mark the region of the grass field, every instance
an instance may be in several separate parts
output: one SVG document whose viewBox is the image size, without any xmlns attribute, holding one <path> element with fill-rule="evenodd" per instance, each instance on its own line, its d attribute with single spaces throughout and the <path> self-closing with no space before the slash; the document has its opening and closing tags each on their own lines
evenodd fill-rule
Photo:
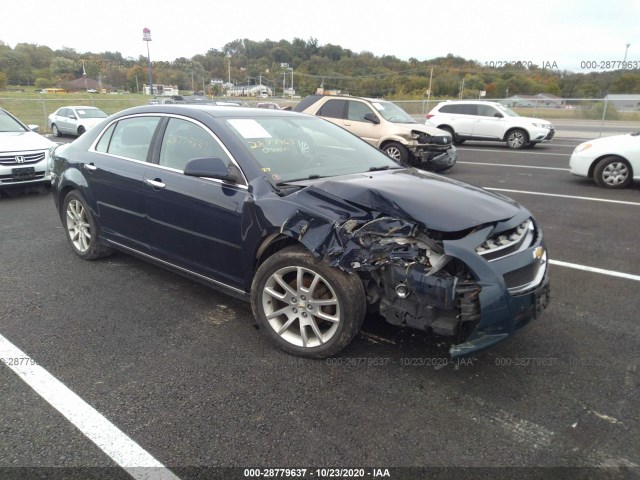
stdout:
<svg viewBox="0 0 640 480">
<path fill-rule="evenodd" d="M 23 123 L 39 125 L 41 134 L 46 132 L 47 117 L 60 107 L 73 105 L 96 106 L 109 115 L 130 107 L 148 104 L 150 96 L 140 94 L 119 94 L 115 95 L 107 94 L 67 93 L 48 94 L 11 92 L 0 92 L 0 106 L 19 118 Z"/>
<path fill-rule="evenodd" d="M 112 114 L 130 107 L 148 104 L 151 96 L 141 94 L 89 94 L 84 92 L 78 93 L 46 93 L 7 91 L 0 93 L 0 106 L 16 116 L 25 123 L 38 125 L 41 133 L 50 133 L 46 129 L 48 115 L 63 106 L 75 105 L 96 106 L 108 114 Z M 593 101 L 592 108 L 584 107 L 580 109 L 534 108 L 513 108 L 517 113 L 523 116 L 542 118 L 549 120 L 560 119 L 581 119 L 600 120 L 602 116 L 602 100 Z M 423 101 L 397 101 L 398 105 L 411 114 L 421 116 L 437 104 L 440 100 L 432 100 L 428 103 Z M 606 116 L 606 120 L 635 121 L 640 121 L 640 112 L 617 112 L 609 108 Z M 282 99 L 273 99 L 282 105 L 294 105 L 289 101 L 282 101 Z M 253 105 L 260 100 L 241 99 Z"/>
</svg>

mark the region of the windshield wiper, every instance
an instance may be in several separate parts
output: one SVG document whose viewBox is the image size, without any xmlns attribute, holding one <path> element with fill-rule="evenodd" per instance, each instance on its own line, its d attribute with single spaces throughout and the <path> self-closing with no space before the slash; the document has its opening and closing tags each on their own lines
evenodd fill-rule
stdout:
<svg viewBox="0 0 640 480">
<path fill-rule="evenodd" d="M 309 180 L 322 178 L 321 176 L 316 174 L 312 174 L 307 177 L 291 179 L 284 181 L 276 183 L 277 186 L 291 184 L 289 183 L 295 182 Z"/>
</svg>

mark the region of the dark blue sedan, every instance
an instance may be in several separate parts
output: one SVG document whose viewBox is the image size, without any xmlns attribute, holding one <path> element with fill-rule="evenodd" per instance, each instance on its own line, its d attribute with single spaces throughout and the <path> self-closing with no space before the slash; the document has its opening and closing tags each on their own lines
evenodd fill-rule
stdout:
<svg viewBox="0 0 640 480">
<path fill-rule="evenodd" d="M 376 310 L 391 324 L 425 330 L 452 337 L 451 356 L 460 357 L 483 350 L 509 337 L 541 313 L 549 299 L 547 254 L 540 227 L 528 210 L 506 197 L 400 164 L 352 134 L 320 118 L 292 112 L 262 109 L 181 105 L 158 105 L 128 109 L 108 118 L 73 143 L 59 147 L 53 155 L 53 198 L 72 249 L 86 261 L 106 257 L 116 248 L 251 302 L 256 321 L 274 342 L 289 353 L 319 358 L 334 355 L 348 345 L 358 332 L 367 311 Z"/>
</svg>

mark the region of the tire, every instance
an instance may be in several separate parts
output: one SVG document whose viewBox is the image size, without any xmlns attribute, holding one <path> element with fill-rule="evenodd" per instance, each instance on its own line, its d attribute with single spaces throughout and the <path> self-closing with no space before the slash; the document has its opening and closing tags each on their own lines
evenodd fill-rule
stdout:
<svg viewBox="0 0 640 480">
<path fill-rule="evenodd" d="M 409 152 L 407 148 L 403 145 L 397 142 L 389 142 L 382 147 L 382 151 L 390 157 L 400 163 L 404 164 L 408 162 L 409 158 Z"/>
<path fill-rule="evenodd" d="M 537 144 L 537 142 L 530 142 L 526 147 L 527 149 L 531 149 L 535 147 Z"/>
<path fill-rule="evenodd" d="M 444 127 L 438 127 L 438 128 L 447 132 L 451 135 L 452 139 L 452 143 L 455 145 L 459 145 L 464 144 L 465 140 L 457 138 L 457 136 L 451 127 L 447 126 L 442 126 Z"/>
<path fill-rule="evenodd" d="M 91 212 L 82 196 L 76 191 L 72 191 L 65 198 L 63 206 L 63 225 L 68 239 L 74 252 L 81 258 L 85 260 L 95 260 L 112 254 L 112 249 L 99 244 L 97 237 L 97 228 Z"/>
<path fill-rule="evenodd" d="M 627 187 L 632 182 L 632 170 L 630 164 L 625 160 L 619 157 L 609 156 L 599 161 L 594 170 L 594 180 L 598 186 L 611 189 L 618 189 Z"/>
<path fill-rule="evenodd" d="M 61 133 L 58 128 L 56 124 L 52 124 L 52 134 L 56 137 L 60 137 L 61 135 Z"/>
<path fill-rule="evenodd" d="M 86 129 L 82 126 L 80 126 L 77 131 L 78 135 L 79 136 L 83 135 L 86 131 Z"/>
<path fill-rule="evenodd" d="M 359 277 L 329 266 L 325 261 L 315 258 L 302 246 L 284 248 L 267 259 L 257 270 L 252 284 L 251 295 L 252 310 L 260 326 L 277 346 L 288 353 L 311 358 L 325 358 L 336 354 L 345 348 L 358 333 L 364 320 L 366 305 L 364 287 Z"/>
<path fill-rule="evenodd" d="M 512 149 L 522 149 L 526 147 L 529 143 L 529 137 L 526 131 L 519 129 L 515 129 L 510 131 L 507 135 L 506 140 L 507 146 Z"/>
</svg>

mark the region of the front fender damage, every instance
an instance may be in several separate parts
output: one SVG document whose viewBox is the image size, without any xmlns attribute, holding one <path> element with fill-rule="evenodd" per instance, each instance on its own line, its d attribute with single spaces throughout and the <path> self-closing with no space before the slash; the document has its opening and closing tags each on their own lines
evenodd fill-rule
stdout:
<svg viewBox="0 0 640 480">
<path fill-rule="evenodd" d="M 426 330 L 439 334 L 457 338 L 458 342 L 464 342 L 480 318 L 479 294 L 481 289 L 464 263 L 457 258 L 445 253 L 442 239 L 437 232 L 431 232 L 417 223 L 388 216 L 334 220 L 298 211 L 282 224 L 280 233 L 294 238 L 305 246 L 315 255 L 322 258 L 332 266 L 360 275 L 366 289 L 368 303 L 371 310 L 377 310 L 389 322 L 396 325 Z M 457 236 L 464 236 L 468 232 L 459 232 Z"/>
</svg>

